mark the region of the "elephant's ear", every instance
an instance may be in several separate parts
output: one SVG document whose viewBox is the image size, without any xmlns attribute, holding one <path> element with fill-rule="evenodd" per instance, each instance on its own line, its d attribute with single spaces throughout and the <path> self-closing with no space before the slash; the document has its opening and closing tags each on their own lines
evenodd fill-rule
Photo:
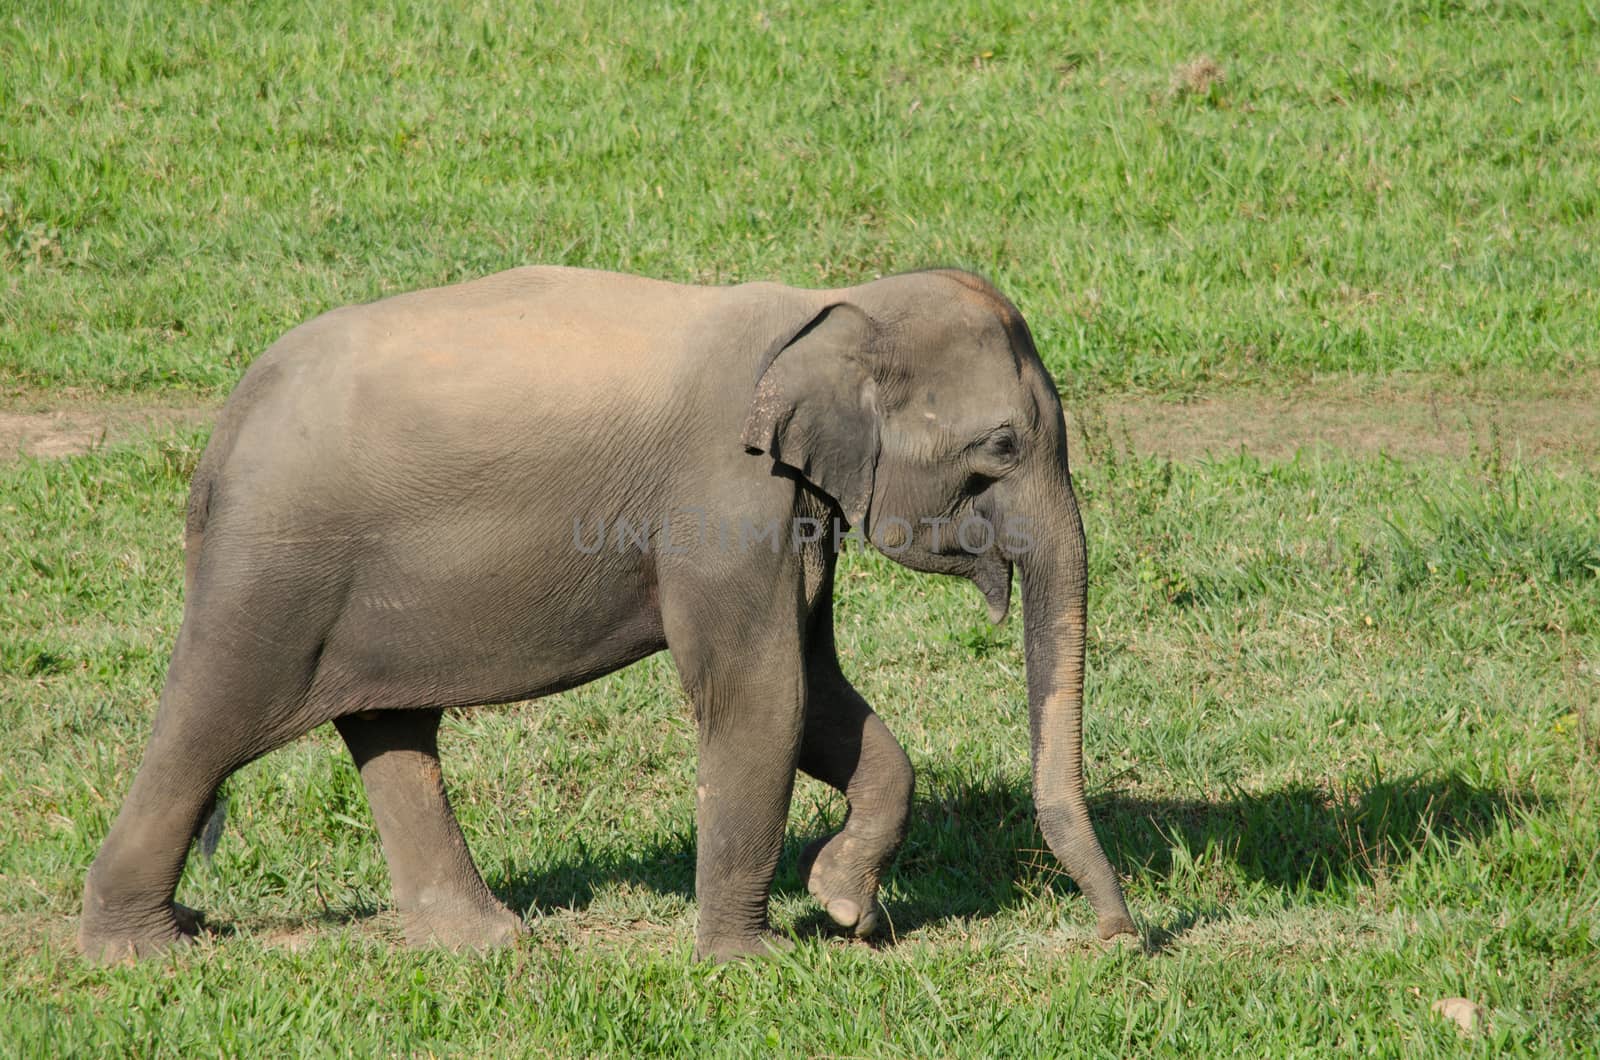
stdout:
<svg viewBox="0 0 1600 1060">
<path fill-rule="evenodd" d="M 876 388 L 871 370 L 873 329 L 869 317 L 850 304 L 828 306 L 771 355 L 758 381 L 741 439 L 750 452 L 765 452 L 834 499 L 851 525 L 861 527 L 870 505 L 879 450 L 879 416 Z"/>
</svg>

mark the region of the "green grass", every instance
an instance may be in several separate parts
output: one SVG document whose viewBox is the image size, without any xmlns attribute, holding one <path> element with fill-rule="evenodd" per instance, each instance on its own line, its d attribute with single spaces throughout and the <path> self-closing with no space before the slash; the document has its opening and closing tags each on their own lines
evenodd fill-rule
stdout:
<svg viewBox="0 0 1600 1060">
<path fill-rule="evenodd" d="M 1086 905 L 1042 848 L 1029 805 L 1019 623 L 991 629 L 971 588 L 851 553 L 838 592 L 846 666 L 907 746 L 920 774 L 911 835 L 885 891 L 898 942 L 877 950 L 832 938 L 794 872 L 799 843 L 838 821 L 842 804 L 817 784 L 801 783 L 775 903 L 777 922 L 806 941 L 791 959 L 719 970 L 691 965 L 693 729 L 687 705 L 664 657 L 541 703 L 456 714 L 444 744 L 457 808 L 491 887 L 532 918 L 534 937 L 512 952 L 477 958 L 402 949 L 381 856 L 353 765 L 326 731 L 251 765 L 231 784 L 231 823 L 212 866 L 192 863 L 179 894 L 221 923 L 223 934 L 196 952 L 131 967 L 88 969 L 70 951 L 81 878 L 134 769 L 180 614 L 180 511 L 199 436 L 182 437 L 58 462 L 27 461 L 0 472 L 5 556 L 0 801 L 7 808 L 0 996 L 14 1044 L 92 1052 L 461 1052 L 908 1055 L 1113 1055 L 1172 1048 L 1202 1052 L 1457 1052 L 1457 1031 L 1428 1014 L 1431 1000 L 1462 994 L 1489 1010 L 1482 1051 L 1589 1051 L 1600 1034 L 1600 873 L 1600 547 L 1592 533 L 1600 492 L 1593 478 L 1489 459 L 1418 467 L 1326 457 L 1266 465 L 1246 455 L 1182 466 L 1133 458 L 1090 439 L 1095 464 L 1079 473 L 1093 553 L 1089 752 L 1096 819 L 1150 940 L 1149 952 L 1101 952 Z"/>
<path fill-rule="evenodd" d="M 226 390 L 255 353 L 294 323 L 335 305 L 535 262 L 607 267 L 702 283 L 765 279 L 829 286 L 929 264 L 963 264 L 991 274 L 1025 309 L 1064 385 L 1073 390 L 1172 389 L 1326 376 L 1580 370 L 1599 363 L 1593 300 L 1600 182 L 1600 16 L 1583 1 L 1076 4 L 1045 18 L 1017 4 L 943 0 L 906 15 L 880 4 L 683 5 L 602 2 L 564 5 L 299 3 L 206 4 L 130 1 L 22 4 L 0 22 L 0 386 Z M 1222 80 L 1189 65 L 1209 56 Z"/>
</svg>

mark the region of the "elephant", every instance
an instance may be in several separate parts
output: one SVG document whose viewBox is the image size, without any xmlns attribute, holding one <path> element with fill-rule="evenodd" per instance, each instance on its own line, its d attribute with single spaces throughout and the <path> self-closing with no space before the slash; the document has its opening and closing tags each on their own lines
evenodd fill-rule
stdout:
<svg viewBox="0 0 1600 1060">
<path fill-rule="evenodd" d="M 797 769 L 844 793 L 843 826 L 806 847 L 800 865 L 808 890 L 842 930 L 867 937 L 884 919 L 878 888 L 906 833 L 914 782 L 910 759 L 841 670 L 833 631 L 832 586 L 841 535 L 856 534 L 903 566 L 973 581 L 996 623 L 1009 611 L 1014 568 L 1022 589 L 1034 804 L 1044 838 L 1092 906 L 1101 939 L 1138 932 L 1086 808 L 1082 748 L 1087 552 L 1058 392 L 1016 307 L 984 278 L 958 269 L 930 269 L 825 291 L 758 282 L 712 288 L 573 268 L 533 266 L 327 312 L 291 330 L 254 360 L 225 404 L 193 475 L 184 528 L 184 612 L 146 750 L 121 808 L 86 876 L 78 943 L 90 960 L 156 953 L 194 937 L 198 915 L 173 901 L 190 845 L 232 771 L 330 721 L 353 756 L 376 823 L 407 943 L 479 950 L 512 943 L 527 927 L 481 880 L 448 801 L 436 741 L 443 710 L 527 700 L 575 687 L 666 649 L 694 711 L 697 736 L 695 957 L 717 961 L 791 946 L 767 917 Z"/>
</svg>

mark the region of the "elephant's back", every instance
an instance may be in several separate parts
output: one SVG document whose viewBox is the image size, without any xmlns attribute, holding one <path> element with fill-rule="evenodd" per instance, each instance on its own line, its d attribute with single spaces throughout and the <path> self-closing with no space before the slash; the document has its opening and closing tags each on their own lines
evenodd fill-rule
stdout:
<svg viewBox="0 0 1600 1060">
<path fill-rule="evenodd" d="M 254 363 L 226 404 L 202 466 L 223 482 L 235 502 L 271 516 L 307 505 L 355 510 L 434 498 L 456 503 L 470 491 L 525 489 L 532 479 L 622 478 L 664 482 L 672 477 L 674 457 L 696 443 L 695 431 L 724 434 L 736 445 L 738 424 L 708 423 L 705 408 L 731 375 L 748 388 L 745 365 L 724 365 L 707 335 L 719 331 L 715 319 L 740 306 L 739 288 L 705 288 L 585 270 L 541 267 L 513 270 L 455 286 L 420 291 L 325 313 L 288 333 Z"/>
</svg>

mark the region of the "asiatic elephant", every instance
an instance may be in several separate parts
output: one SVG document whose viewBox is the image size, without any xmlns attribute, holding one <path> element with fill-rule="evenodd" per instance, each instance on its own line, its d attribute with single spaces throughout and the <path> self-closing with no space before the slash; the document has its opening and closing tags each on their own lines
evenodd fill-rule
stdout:
<svg viewBox="0 0 1600 1060">
<path fill-rule="evenodd" d="M 1009 609 L 1013 563 L 1021 569 L 1035 802 L 1043 835 L 1095 909 L 1102 938 L 1136 931 L 1086 809 L 1081 753 L 1086 553 L 1059 398 L 1018 310 L 982 278 L 952 269 L 903 274 L 840 290 L 805 290 L 761 282 L 713 289 L 576 269 L 532 267 L 329 312 L 291 331 L 256 360 L 229 399 L 194 474 L 185 525 L 185 611 L 149 744 L 122 809 L 87 875 L 79 943 L 95 959 L 159 951 L 194 932 L 193 915 L 172 900 L 190 842 L 224 778 L 246 763 L 331 720 L 354 756 L 374 814 L 408 941 L 471 948 L 507 943 L 524 925 L 482 883 L 448 803 L 435 743 L 442 709 L 529 699 L 581 684 L 668 648 L 698 718 L 696 953 L 719 959 L 772 947 L 767 910 L 797 767 L 845 793 L 849 812 L 841 831 L 809 847 L 802 866 L 810 890 L 839 925 L 865 935 L 878 924 L 878 882 L 904 837 L 914 774 L 905 752 L 839 669 L 831 619 L 837 531 L 851 526 L 904 566 L 973 580 L 997 622 Z"/>
</svg>

